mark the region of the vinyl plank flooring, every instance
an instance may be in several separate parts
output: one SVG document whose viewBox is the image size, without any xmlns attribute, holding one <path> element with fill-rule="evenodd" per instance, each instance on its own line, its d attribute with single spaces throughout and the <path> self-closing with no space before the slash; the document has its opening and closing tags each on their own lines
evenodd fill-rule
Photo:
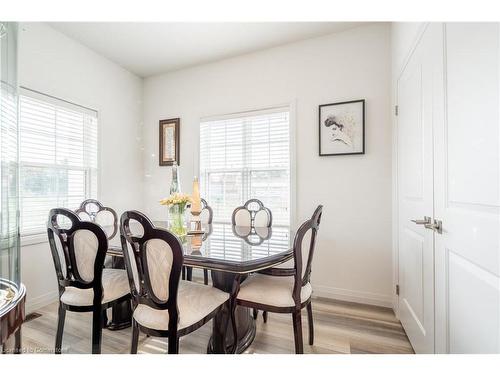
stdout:
<svg viewBox="0 0 500 375">
<path fill-rule="evenodd" d="M 315 298 L 313 302 L 313 309 L 315 328 L 315 345 L 308 346 L 308 329 L 306 311 L 302 313 L 303 325 L 304 351 L 311 354 L 400 353 L 413 353 L 412 348 L 400 324 L 391 309 L 338 301 Z M 294 353 L 293 329 L 290 315 L 269 313 L 268 322 L 264 324 L 261 313 L 258 314 L 256 339 L 245 353 L 252 354 L 289 354 Z M 42 315 L 23 324 L 23 346 L 26 351 L 32 353 L 49 353 L 53 352 L 57 322 L 57 303 L 53 303 L 36 312 Z M 63 341 L 63 353 L 91 353 L 91 314 L 67 312 Z M 208 323 L 197 331 L 180 339 L 180 354 L 206 354 L 206 349 L 211 333 L 211 323 Z M 130 353 L 131 328 L 118 331 L 103 330 L 102 352 L 120 354 Z M 148 337 L 140 333 L 138 353 L 158 354 L 167 352 L 167 339 Z"/>
</svg>

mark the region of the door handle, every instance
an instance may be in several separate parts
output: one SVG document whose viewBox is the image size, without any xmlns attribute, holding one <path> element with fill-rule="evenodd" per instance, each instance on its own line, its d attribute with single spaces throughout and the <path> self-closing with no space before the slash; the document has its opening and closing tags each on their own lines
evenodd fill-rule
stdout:
<svg viewBox="0 0 500 375">
<path fill-rule="evenodd" d="M 422 220 L 416 219 L 410 220 L 413 222 L 418 225 L 423 225 L 427 227 L 427 225 L 431 225 L 432 222 L 430 217 L 424 216 L 424 219 Z"/>
<path fill-rule="evenodd" d="M 440 234 L 442 234 L 442 222 L 443 221 L 434 219 L 434 222 L 432 223 L 424 224 L 425 228 L 430 229 Z"/>
</svg>

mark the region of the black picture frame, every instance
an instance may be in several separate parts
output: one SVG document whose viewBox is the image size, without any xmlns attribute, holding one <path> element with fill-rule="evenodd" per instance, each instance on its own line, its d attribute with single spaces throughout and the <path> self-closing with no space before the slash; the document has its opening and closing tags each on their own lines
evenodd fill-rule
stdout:
<svg viewBox="0 0 500 375">
<path fill-rule="evenodd" d="M 318 150 L 319 157 L 328 156 L 358 155 L 365 154 L 365 99 L 358 99 L 360 100 L 355 100 L 339 102 L 325 104 L 319 105 L 318 110 L 318 133 L 319 139 Z M 362 115 L 361 113 L 362 122 L 361 126 L 362 128 L 361 132 L 362 136 L 362 144 L 361 151 L 351 152 L 325 153 L 322 150 L 321 134 L 322 132 L 322 109 L 327 107 L 334 106 L 345 105 L 355 103 L 361 103 L 361 107 Z"/>
<path fill-rule="evenodd" d="M 180 159 L 179 161 L 180 151 L 180 118 L 175 118 L 171 119 L 159 120 L 159 166 L 172 166 L 175 161 L 180 166 Z M 166 145 L 165 142 L 165 138 L 167 129 L 171 129 L 174 133 L 171 141 L 174 148 L 173 154 L 176 155 L 173 157 L 167 157 L 165 150 Z"/>
</svg>

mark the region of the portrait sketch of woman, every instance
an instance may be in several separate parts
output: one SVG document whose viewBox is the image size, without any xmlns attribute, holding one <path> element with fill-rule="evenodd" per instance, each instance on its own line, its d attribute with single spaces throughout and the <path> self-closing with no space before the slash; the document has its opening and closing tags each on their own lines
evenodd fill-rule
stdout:
<svg viewBox="0 0 500 375">
<path fill-rule="evenodd" d="M 354 101 L 321 105 L 319 107 L 320 156 L 333 155 L 360 154 L 364 154 L 364 100 Z"/>
</svg>

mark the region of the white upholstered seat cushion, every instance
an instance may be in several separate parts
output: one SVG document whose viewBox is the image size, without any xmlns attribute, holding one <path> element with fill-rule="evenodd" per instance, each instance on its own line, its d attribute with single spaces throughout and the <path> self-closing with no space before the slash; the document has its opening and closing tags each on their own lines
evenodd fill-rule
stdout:
<svg viewBox="0 0 500 375">
<path fill-rule="evenodd" d="M 102 304 L 103 304 L 117 299 L 131 292 L 130 289 L 126 270 L 118 269 L 104 269 L 102 274 L 103 296 Z M 92 288 L 88 289 L 81 289 L 74 287 L 66 287 L 64 292 L 60 298 L 62 303 L 73 306 L 92 306 L 94 293 Z"/>
<path fill-rule="evenodd" d="M 280 307 L 293 307 L 295 304 L 292 296 L 294 283 L 294 276 L 273 276 L 261 274 L 253 274 L 244 281 L 242 282 L 238 296 L 237 295 L 238 300 L 253 302 L 266 305 Z M 312 293 L 312 288 L 310 283 L 308 283 L 302 287 L 301 294 L 301 302 L 308 300 Z"/>
<path fill-rule="evenodd" d="M 229 294 L 211 286 L 201 284 L 182 280 L 180 280 L 177 299 L 179 314 L 178 331 L 194 324 L 202 319 L 228 300 L 230 296 Z M 143 304 L 139 304 L 133 314 L 134 319 L 142 326 L 153 329 L 160 330 L 168 330 L 169 317 L 168 310 L 161 310 L 155 309 Z"/>
</svg>

